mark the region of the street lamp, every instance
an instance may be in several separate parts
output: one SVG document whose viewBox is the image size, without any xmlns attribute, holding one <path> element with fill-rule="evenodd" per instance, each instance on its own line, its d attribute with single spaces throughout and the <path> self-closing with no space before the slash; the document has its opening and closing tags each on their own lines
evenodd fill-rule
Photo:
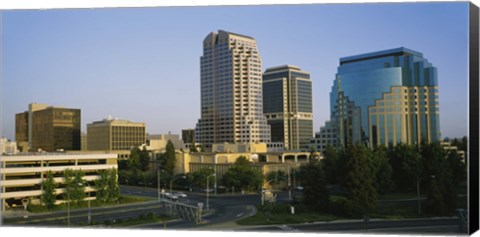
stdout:
<svg viewBox="0 0 480 237">
<path fill-rule="evenodd" d="M 91 224 L 91 202 L 90 197 L 91 199 L 91 194 L 89 190 L 88 192 L 88 218 L 87 216 L 88 220 L 88 224 Z M 86 184 L 88 188 L 89 189 L 90 189 L 90 184 L 89 186 L 88 181 Z M 82 185 L 80 184 L 79 184 L 80 186 Z"/>
<path fill-rule="evenodd" d="M 160 174 L 163 170 L 162 168 L 161 170 L 159 166 L 159 169 L 157 171 L 157 191 L 158 201 L 160 201 L 161 194 L 160 190 L 161 186 L 160 179 Z"/>
<path fill-rule="evenodd" d="M 170 195 L 173 196 L 172 189 L 172 185 L 173 181 L 174 181 L 179 178 L 187 179 L 186 178 L 186 176 L 180 176 L 173 178 L 170 182 Z"/>
<path fill-rule="evenodd" d="M 67 185 L 66 189 L 67 193 L 67 226 L 70 227 L 70 191 L 71 191 L 69 187 Z M 79 186 L 83 186 L 83 184 L 82 183 L 78 183 Z"/>
<path fill-rule="evenodd" d="M 206 198 L 206 209 L 208 212 L 209 208 L 209 177 L 213 176 L 216 177 L 216 174 L 215 173 L 207 176 L 207 180 L 206 193 L 207 191 Z"/>
</svg>

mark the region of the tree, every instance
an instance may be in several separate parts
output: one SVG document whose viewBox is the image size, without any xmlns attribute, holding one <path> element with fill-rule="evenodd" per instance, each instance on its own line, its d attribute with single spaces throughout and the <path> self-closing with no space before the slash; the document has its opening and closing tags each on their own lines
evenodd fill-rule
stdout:
<svg viewBox="0 0 480 237">
<path fill-rule="evenodd" d="M 173 175 L 176 162 L 175 149 L 175 148 L 173 144 L 169 139 L 166 146 L 166 150 L 162 157 L 163 159 L 162 166 L 167 173 L 171 175 Z"/>
<path fill-rule="evenodd" d="M 100 171 L 99 175 L 99 179 L 95 180 L 96 196 L 96 200 L 103 203 L 113 203 L 118 201 L 120 197 L 120 190 L 118 182 L 117 170 L 112 168 L 113 169 L 104 170 Z"/>
<path fill-rule="evenodd" d="M 323 166 L 322 168 L 322 162 L 311 159 L 307 164 L 301 166 L 299 171 L 299 175 L 301 179 L 301 184 L 303 187 L 303 203 L 307 206 L 315 210 L 319 211 L 327 209 L 328 205 L 329 196 L 326 190 L 326 179 Z"/>
<path fill-rule="evenodd" d="M 43 191 L 41 198 L 42 203 L 49 209 L 51 209 L 54 207 L 56 199 L 56 190 L 55 190 L 57 186 L 54 179 L 52 171 L 48 171 L 46 175 L 48 176 L 42 181 Z"/>
<path fill-rule="evenodd" d="M 144 146 L 142 150 L 137 147 L 135 147 L 131 149 L 129 158 L 127 161 L 127 169 L 133 172 L 133 173 L 137 173 L 139 171 L 147 171 L 150 163 L 150 157 L 145 147 Z"/>
<path fill-rule="evenodd" d="M 64 174 L 65 194 L 68 200 L 66 200 L 72 202 L 77 205 L 82 201 L 86 198 L 85 191 L 83 176 L 84 178 L 84 172 L 80 170 L 76 170 L 66 169 L 64 172 Z"/>
<path fill-rule="evenodd" d="M 99 177 L 95 182 L 96 194 L 96 198 L 97 202 L 106 203 L 107 203 L 109 198 L 108 185 L 109 173 L 107 170 L 103 170 L 99 172 Z"/>
<path fill-rule="evenodd" d="M 424 171 L 423 172 L 426 183 L 428 188 L 427 192 L 427 212 L 437 215 L 448 215 L 454 210 L 456 203 L 456 193 L 453 181 L 452 169 L 449 166 L 446 156 L 446 152 L 438 141 L 430 144 L 422 143 L 421 148 L 421 153 Z"/>
<path fill-rule="evenodd" d="M 464 181 L 466 181 L 467 173 L 467 168 L 466 164 L 462 162 L 462 158 L 460 156 L 457 152 L 458 151 L 452 150 L 454 151 L 450 151 L 447 155 L 447 161 L 450 168 L 452 172 L 452 181 L 454 185 L 454 186 L 458 186 Z"/>
<path fill-rule="evenodd" d="M 397 144 L 394 149 L 392 149 L 387 153 L 390 158 L 390 162 L 393 172 L 393 178 L 395 185 L 396 189 L 400 191 L 415 191 L 417 186 L 417 182 L 420 184 L 423 172 L 423 168 L 422 158 L 419 152 L 415 146 L 404 144 Z"/>
<path fill-rule="evenodd" d="M 384 194 L 389 191 L 393 190 L 392 168 L 387 157 L 386 150 L 385 146 L 381 146 L 371 153 L 372 155 L 370 159 L 370 167 L 371 171 L 375 176 L 374 184 L 375 188 L 379 194 Z"/>
<path fill-rule="evenodd" d="M 118 181 L 118 177 L 117 170 L 112 168 L 113 169 L 108 170 L 108 180 L 107 184 L 109 197 L 108 200 L 110 202 L 118 202 L 120 198 L 120 189 Z"/>
<path fill-rule="evenodd" d="M 359 216 L 363 214 L 367 214 L 372 212 L 376 209 L 377 199 L 377 191 L 374 186 L 375 175 L 371 172 L 369 162 L 370 152 L 363 144 L 358 144 L 356 145 L 350 145 L 347 150 L 346 154 L 351 157 L 347 164 L 347 175 L 346 179 L 347 197 L 351 203 L 350 214 L 353 216 Z"/>
<path fill-rule="evenodd" d="M 334 147 L 329 144 L 327 144 L 324 154 L 324 158 L 323 163 L 324 161 L 324 167 L 326 178 L 327 183 L 330 184 L 336 184 L 338 183 L 337 178 L 337 170 L 338 154 Z"/>
<path fill-rule="evenodd" d="M 129 159 L 128 157 L 127 164 L 127 169 L 135 173 L 136 173 L 140 170 L 141 166 L 140 161 L 140 149 L 137 147 L 135 147 L 131 149 Z"/>
<path fill-rule="evenodd" d="M 222 178 L 223 183 L 228 187 L 235 187 L 235 189 L 251 190 L 260 188 L 262 184 L 264 179 L 263 174 L 259 171 L 250 166 L 250 162 L 244 156 L 240 156 L 231 168 L 229 168 Z"/>
<path fill-rule="evenodd" d="M 140 170 L 145 171 L 147 171 L 149 167 L 150 161 L 150 157 L 147 150 L 146 149 L 145 145 L 141 151 L 139 151 L 139 156 Z"/>
<path fill-rule="evenodd" d="M 190 175 L 192 184 L 197 187 L 204 188 L 206 187 L 207 177 L 213 174 L 214 174 L 214 170 L 210 168 L 203 168 L 194 172 Z"/>
</svg>

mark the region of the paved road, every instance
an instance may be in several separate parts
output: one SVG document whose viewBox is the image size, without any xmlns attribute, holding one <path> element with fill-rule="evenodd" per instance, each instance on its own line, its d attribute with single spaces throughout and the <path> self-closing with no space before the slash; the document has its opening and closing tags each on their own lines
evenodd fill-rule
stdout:
<svg viewBox="0 0 480 237">
<path fill-rule="evenodd" d="M 186 199 L 178 199 L 182 202 L 193 205 L 197 205 L 198 201 L 204 203 L 204 210 L 208 213 L 203 219 L 203 223 L 199 225 L 194 224 L 190 222 L 182 220 L 175 221 L 167 223 L 167 229 L 189 229 L 216 225 L 229 222 L 233 222 L 237 220 L 245 217 L 251 214 L 254 209 L 252 207 L 260 203 L 261 199 L 259 194 L 234 194 L 236 195 L 227 194 L 209 195 L 209 205 L 210 211 L 206 211 L 206 196 L 204 193 L 184 192 L 188 195 Z M 157 190 L 155 189 L 134 187 L 130 186 L 122 186 L 122 194 L 129 194 L 153 197 L 157 197 Z M 140 225 L 139 228 L 154 229 L 164 229 L 163 223 L 152 223 L 150 224 Z"/>
<path fill-rule="evenodd" d="M 286 225 L 248 226 L 239 226 L 234 222 L 254 213 L 254 206 L 260 203 L 260 194 L 236 195 L 228 195 L 222 194 L 210 196 L 210 211 L 206 211 L 206 197 L 204 193 L 185 192 L 189 197 L 178 201 L 196 206 L 200 202 L 204 203 L 204 214 L 203 223 L 198 225 L 184 220 L 171 221 L 166 224 L 166 229 L 197 229 L 245 231 L 257 231 L 282 232 L 289 231 L 312 232 L 332 232 L 363 233 L 367 232 L 380 233 L 446 234 L 464 234 L 458 231 L 458 218 L 421 219 L 409 220 L 373 220 L 367 225 L 363 222 L 358 220 Z M 157 189 L 128 186 L 121 186 L 121 193 L 149 197 L 153 197 L 153 200 L 148 202 L 92 209 L 92 220 L 98 223 L 107 220 L 135 217 L 150 212 L 158 213 L 165 210 L 155 199 L 157 195 Z M 10 221 L 16 221 L 17 225 L 52 225 L 65 226 L 66 218 L 66 211 L 52 213 L 31 215 L 26 220 L 21 217 L 8 219 Z M 71 223 L 87 222 L 88 209 L 71 210 Z M 137 225 L 133 228 L 152 229 L 164 229 L 164 222 Z M 277 202 L 288 202 L 288 192 L 279 193 Z"/>
</svg>

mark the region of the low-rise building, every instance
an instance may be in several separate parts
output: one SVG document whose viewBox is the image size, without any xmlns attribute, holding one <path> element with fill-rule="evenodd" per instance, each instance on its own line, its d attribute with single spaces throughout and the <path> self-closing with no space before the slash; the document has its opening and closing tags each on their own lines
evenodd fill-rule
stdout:
<svg viewBox="0 0 480 237">
<path fill-rule="evenodd" d="M 95 187 L 94 181 L 99 178 L 99 172 L 103 170 L 113 169 L 117 169 L 117 154 L 105 154 L 97 153 L 93 154 L 81 153 L 48 153 L 42 152 L 40 153 L 31 153 L 19 155 L 10 155 L 2 156 L 0 163 L 1 174 L 0 175 L 1 180 L 0 185 L 0 196 L 2 209 L 17 205 L 22 205 L 22 200 L 28 200 L 28 203 L 35 204 L 40 204 L 40 198 L 42 194 L 42 183 L 48 171 L 52 171 L 55 181 L 58 185 L 56 189 L 57 199 L 56 205 L 67 201 L 62 199 L 62 193 L 64 193 L 63 181 L 64 182 L 63 176 L 66 169 L 81 170 L 85 172 L 84 180 L 88 183 L 84 190 L 89 194 L 87 199 L 95 200 Z"/>
<path fill-rule="evenodd" d="M 270 172 L 275 171 L 283 171 L 290 174 L 290 171 L 298 169 L 301 165 L 307 163 L 311 152 L 289 151 L 285 151 L 273 152 L 267 151 L 267 146 L 265 143 L 253 144 L 226 144 L 212 144 L 212 150 L 215 152 L 196 152 L 194 153 L 177 151 L 176 156 L 176 163 L 174 173 L 181 174 L 192 173 L 205 168 L 210 168 L 214 170 L 217 181 L 221 179 L 228 169 L 232 167 L 237 159 L 242 156 L 248 159 L 251 163 L 252 167 L 259 170 L 262 174 L 266 175 Z M 314 153 L 315 158 L 321 159 L 320 153 Z"/>
<path fill-rule="evenodd" d="M 15 141 L 11 141 L 6 138 L 1 138 L 0 143 L 0 155 L 9 154 L 15 154 L 19 151 L 17 149 L 17 144 Z"/>
</svg>

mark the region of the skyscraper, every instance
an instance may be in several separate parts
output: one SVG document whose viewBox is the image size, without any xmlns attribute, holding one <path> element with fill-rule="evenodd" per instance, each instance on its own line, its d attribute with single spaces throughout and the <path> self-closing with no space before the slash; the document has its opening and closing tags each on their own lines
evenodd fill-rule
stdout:
<svg viewBox="0 0 480 237">
<path fill-rule="evenodd" d="M 263 105 L 264 113 L 271 128 L 271 142 L 283 142 L 285 149 L 291 150 L 308 149 L 307 145 L 313 136 L 313 122 L 312 99 L 312 83 L 309 73 L 302 71 L 299 67 L 288 65 L 283 66 L 267 68 L 263 75 Z"/>
<path fill-rule="evenodd" d="M 44 104 L 39 104 L 33 103 L 29 105 L 29 110 L 22 113 L 16 114 L 16 139 L 22 151 L 26 151 L 27 148 L 33 151 L 40 149 L 47 151 L 55 151 L 60 149 L 67 150 L 80 150 L 80 130 L 81 114 L 80 109 L 75 109 L 49 106 Z"/>
<path fill-rule="evenodd" d="M 421 53 L 403 47 L 388 50 L 341 58 L 330 96 L 331 117 L 338 132 L 339 144 L 343 146 L 360 142 L 375 147 L 381 144 L 392 146 L 398 143 L 418 144 L 422 141 L 431 142 L 440 140 L 437 71 L 435 67 L 425 59 Z"/>
<path fill-rule="evenodd" d="M 200 59 L 201 65 L 201 116 L 196 127 L 196 141 L 207 146 L 216 143 L 270 143 L 270 129 L 263 114 L 262 93 L 262 62 L 256 46 L 256 41 L 251 37 L 220 30 L 211 33 L 203 40 L 203 55 Z"/>
</svg>

